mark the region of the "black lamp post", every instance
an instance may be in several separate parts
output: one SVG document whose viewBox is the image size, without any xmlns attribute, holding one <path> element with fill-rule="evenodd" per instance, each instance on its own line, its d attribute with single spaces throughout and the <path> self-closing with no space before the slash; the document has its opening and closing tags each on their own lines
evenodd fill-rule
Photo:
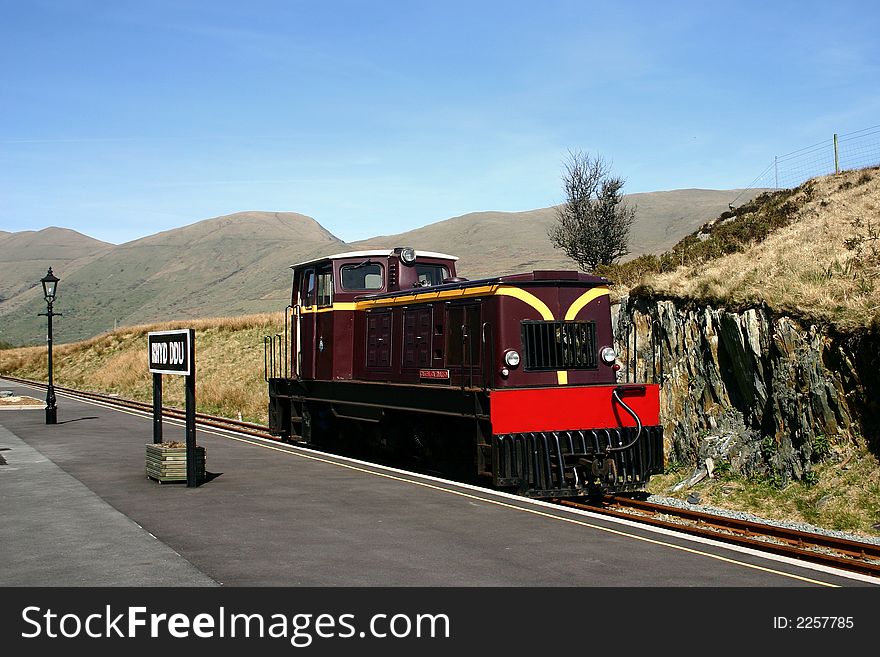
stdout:
<svg viewBox="0 0 880 657">
<path fill-rule="evenodd" d="M 53 312 L 53 303 L 56 296 L 59 279 L 52 272 L 52 268 L 50 267 L 46 276 L 41 279 L 45 299 L 47 303 L 47 313 L 40 313 L 39 316 L 47 316 L 48 320 L 48 333 L 47 337 L 48 349 L 48 384 L 46 402 L 46 424 L 57 424 L 57 417 L 56 398 L 53 383 L 53 370 L 52 347 L 53 341 L 52 320 L 53 316 L 62 314 Z"/>
</svg>

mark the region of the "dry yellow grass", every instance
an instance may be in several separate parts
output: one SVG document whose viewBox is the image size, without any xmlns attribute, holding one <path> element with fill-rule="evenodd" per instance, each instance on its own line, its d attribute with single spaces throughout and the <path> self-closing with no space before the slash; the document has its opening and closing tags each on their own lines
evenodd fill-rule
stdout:
<svg viewBox="0 0 880 657">
<path fill-rule="evenodd" d="M 812 191 L 801 192 L 791 199 L 798 206 L 797 217 L 792 224 L 773 233 L 762 242 L 743 252 L 727 255 L 698 266 L 683 266 L 672 272 L 654 276 L 644 282 L 661 294 L 701 301 L 718 302 L 733 306 L 764 303 L 774 310 L 791 313 L 848 330 L 880 323 L 880 197 L 880 169 L 868 169 L 845 172 L 815 179 L 811 182 Z"/>
<path fill-rule="evenodd" d="M 263 376 L 263 336 L 282 332 L 284 324 L 283 313 L 177 321 L 121 328 L 78 343 L 57 345 L 53 348 L 55 383 L 61 386 L 118 394 L 123 397 L 147 401 L 152 398 L 152 375 L 148 372 L 147 332 L 190 327 L 196 329 L 197 405 L 199 411 L 236 418 L 240 413 L 244 420 L 267 423 L 267 388 Z M 47 374 L 47 351 L 45 346 L 0 350 L 0 373 L 45 382 Z M 163 400 L 166 405 L 182 407 L 184 403 L 183 377 L 165 376 L 163 383 Z"/>
<path fill-rule="evenodd" d="M 672 487 L 690 475 L 691 471 L 683 469 L 652 477 L 646 489 L 653 494 L 676 497 L 683 500 L 696 491 L 701 496 L 703 504 L 733 510 L 751 512 L 761 517 L 783 521 L 794 521 L 876 538 L 880 533 L 875 527 L 880 517 L 880 481 L 876 459 L 864 445 L 844 445 L 837 449 L 830 460 L 815 466 L 816 483 L 794 482 L 781 489 L 759 479 L 749 480 L 735 477 L 723 472 L 692 487 L 673 492 Z"/>
</svg>

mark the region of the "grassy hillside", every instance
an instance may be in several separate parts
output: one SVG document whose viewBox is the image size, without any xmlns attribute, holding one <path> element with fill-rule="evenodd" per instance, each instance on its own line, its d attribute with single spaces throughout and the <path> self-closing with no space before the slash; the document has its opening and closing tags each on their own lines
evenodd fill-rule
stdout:
<svg viewBox="0 0 880 657">
<path fill-rule="evenodd" d="M 620 265 L 605 268 L 601 271 L 625 289 L 736 307 L 765 305 L 773 310 L 849 330 L 880 324 L 880 168 L 870 168 L 811 179 L 796 189 L 764 194 L 732 212 L 726 212 L 677 243 L 671 250 L 659 256 L 648 256 Z"/>
<path fill-rule="evenodd" d="M 48 267 L 52 266 L 57 271 L 73 271 L 84 265 L 91 259 L 113 247 L 109 244 L 68 229 L 51 227 L 38 231 L 23 231 L 12 233 L 0 231 L 0 304 L 33 288 L 40 288 L 39 279 L 46 274 Z"/>
<path fill-rule="evenodd" d="M 115 394 L 128 398 L 148 401 L 152 400 L 152 375 L 148 372 L 147 332 L 177 328 L 192 328 L 196 329 L 197 403 L 198 411 L 237 419 L 239 412 L 245 420 L 267 424 L 267 386 L 263 377 L 263 336 L 283 332 L 283 313 L 182 321 L 121 328 L 81 342 L 59 345 L 53 349 L 53 368 L 56 385 Z M 47 350 L 44 346 L 0 350 L 0 373 L 45 382 L 47 374 Z M 163 383 L 163 402 L 168 406 L 184 407 L 184 377 L 166 376 Z"/>
<path fill-rule="evenodd" d="M 522 212 L 477 212 L 456 217 L 407 232 L 367 239 L 351 244 L 358 248 L 407 245 L 419 249 L 443 252 L 459 256 L 458 274 L 472 279 L 542 269 L 571 269 L 577 267 L 563 252 L 553 247 L 547 233 L 556 220 L 555 209 L 551 207 Z M 711 190 L 687 189 L 626 195 L 626 201 L 636 207 L 636 217 L 632 230 L 630 246 L 631 256 L 663 252 L 684 236 L 724 210 L 740 190 Z"/>
<path fill-rule="evenodd" d="M 56 311 L 64 313 L 56 325 L 58 342 L 69 342 L 93 336 L 119 325 L 134 325 L 174 318 L 191 318 L 258 313 L 284 309 L 289 295 L 290 265 L 303 258 L 344 249 L 344 244 L 309 217 L 293 213 L 246 212 L 204 221 L 114 247 L 74 270 L 54 269 L 61 279 Z M 46 308 L 41 293 L 34 289 L 0 305 L 0 313 L 3 329 L 0 339 L 21 344 L 40 342 L 45 332 L 45 320 L 36 316 Z"/>
<path fill-rule="evenodd" d="M 93 336 L 119 325 L 135 325 L 173 317 L 190 318 L 271 312 L 286 306 L 291 263 L 368 245 L 388 247 L 407 245 L 460 256 L 460 275 L 473 278 L 545 268 L 573 268 L 573 263 L 551 245 L 546 234 L 555 217 L 552 207 L 521 213 L 487 212 L 470 214 L 426 226 L 414 231 L 346 244 L 325 230 L 315 219 L 292 212 L 245 212 L 209 219 L 117 246 L 108 245 L 64 229 L 0 234 L 0 341 L 16 344 L 41 343 L 46 325 L 37 315 L 45 308 L 37 282 L 50 264 L 61 278 L 56 339 L 63 343 Z M 627 199 L 637 207 L 632 246 L 633 254 L 659 252 L 726 207 L 739 190 L 679 190 L 630 195 Z"/>
</svg>

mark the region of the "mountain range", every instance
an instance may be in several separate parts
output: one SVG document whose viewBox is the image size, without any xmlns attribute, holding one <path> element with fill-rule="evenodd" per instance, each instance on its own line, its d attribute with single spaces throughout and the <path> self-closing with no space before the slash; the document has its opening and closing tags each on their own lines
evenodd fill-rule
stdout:
<svg viewBox="0 0 880 657">
<path fill-rule="evenodd" d="M 39 280 L 50 266 L 61 281 L 54 311 L 64 313 L 55 323 L 54 339 L 63 343 L 87 338 L 121 325 L 197 317 L 232 315 L 282 310 L 289 301 L 290 265 L 313 257 L 366 248 L 405 246 L 459 255 L 458 274 L 471 279 L 538 269 L 573 269 L 576 265 L 550 243 L 547 233 L 556 218 L 554 207 L 519 212 L 475 212 L 433 223 L 414 230 L 346 243 L 323 228 L 314 218 L 293 212 L 248 211 L 213 218 L 118 245 L 109 244 L 65 228 L 0 233 L 0 344 L 38 344 L 45 339 L 44 301 Z M 626 201 L 637 208 L 630 241 L 631 257 L 645 253 L 660 253 L 724 211 L 741 190 L 688 189 L 627 195 Z"/>
</svg>

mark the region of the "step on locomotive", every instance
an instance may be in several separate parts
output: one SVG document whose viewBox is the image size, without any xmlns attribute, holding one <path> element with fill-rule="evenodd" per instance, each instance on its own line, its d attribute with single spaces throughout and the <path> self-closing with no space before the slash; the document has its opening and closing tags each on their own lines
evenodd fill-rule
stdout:
<svg viewBox="0 0 880 657">
<path fill-rule="evenodd" d="M 651 475 L 663 472 L 663 434 L 659 419 L 659 390 L 657 384 L 620 384 L 612 333 L 608 280 L 574 271 L 541 271 L 476 280 L 457 277 L 455 256 L 406 248 L 344 252 L 293 265 L 292 297 L 285 314 L 285 333 L 265 339 L 270 431 L 284 440 L 299 442 L 354 455 L 382 453 L 420 464 L 429 470 L 538 498 L 569 497 L 643 489 Z"/>
</svg>

